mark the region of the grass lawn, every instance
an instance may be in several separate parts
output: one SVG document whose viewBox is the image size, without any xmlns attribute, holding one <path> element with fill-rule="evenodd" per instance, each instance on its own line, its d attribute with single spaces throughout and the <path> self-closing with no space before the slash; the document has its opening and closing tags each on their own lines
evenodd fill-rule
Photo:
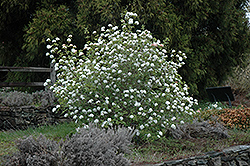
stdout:
<svg viewBox="0 0 250 166">
<path fill-rule="evenodd" d="M 179 159 L 197 155 L 201 155 L 205 152 L 214 151 L 219 151 L 227 147 L 238 145 L 249 144 L 250 142 L 250 131 L 232 130 L 232 129 L 228 131 L 230 138 L 218 140 L 214 139 L 207 138 L 187 139 L 182 139 L 178 140 L 170 138 L 166 139 L 163 141 L 156 141 L 150 144 L 146 143 L 138 145 L 134 145 L 132 150 L 132 154 L 125 156 L 129 158 L 133 165 L 147 164 L 154 163 L 159 163 L 165 160 Z M 15 146 L 15 141 L 19 138 L 30 135 L 37 136 L 41 133 L 45 135 L 49 138 L 56 140 L 61 140 L 59 139 L 64 138 L 70 133 L 74 133 L 76 125 L 73 123 L 65 123 L 61 124 L 52 126 L 44 126 L 37 128 L 30 128 L 26 130 L 21 130 L 13 131 L 15 130 L 3 131 L 0 132 L 0 165 L 3 165 L 4 163 L 5 156 L 10 155 L 18 151 Z"/>
</svg>

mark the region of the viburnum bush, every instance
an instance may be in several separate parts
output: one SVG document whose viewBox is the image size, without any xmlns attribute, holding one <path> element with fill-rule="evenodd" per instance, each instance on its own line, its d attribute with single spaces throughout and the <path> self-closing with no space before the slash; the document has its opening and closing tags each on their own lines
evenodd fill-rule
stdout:
<svg viewBox="0 0 250 166">
<path fill-rule="evenodd" d="M 65 116 L 70 116 L 76 121 L 80 120 L 86 125 L 93 122 L 103 127 L 115 127 L 121 125 L 131 128 L 135 128 L 138 134 L 142 139 L 151 140 L 164 136 L 165 128 L 170 127 L 175 128 L 177 123 L 183 123 L 188 120 L 192 120 L 192 116 L 195 112 L 191 107 L 198 102 L 188 95 L 188 86 L 183 82 L 181 77 L 178 73 L 178 69 L 184 64 L 183 60 L 187 58 L 183 52 L 173 50 L 168 51 L 166 42 L 162 43 L 153 37 L 150 31 L 143 29 L 145 28 L 138 29 L 140 26 L 135 13 L 127 12 L 121 21 L 121 26 L 114 26 L 109 24 L 107 28 L 102 27 L 99 36 L 96 31 L 92 33 L 96 35 L 96 40 L 85 45 L 84 49 L 78 50 L 71 42 L 71 34 L 67 40 L 68 44 L 63 44 L 61 49 L 58 44 L 59 38 L 52 40 L 48 39 L 51 44 L 46 46 L 51 50 L 47 55 L 51 57 L 55 63 L 55 69 L 57 72 L 57 82 L 50 87 L 58 98 L 60 104 L 52 110 L 63 109 Z M 46 80 L 45 86 L 50 84 L 51 80 Z M 60 58 L 55 58 L 55 54 Z"/>
</svg>

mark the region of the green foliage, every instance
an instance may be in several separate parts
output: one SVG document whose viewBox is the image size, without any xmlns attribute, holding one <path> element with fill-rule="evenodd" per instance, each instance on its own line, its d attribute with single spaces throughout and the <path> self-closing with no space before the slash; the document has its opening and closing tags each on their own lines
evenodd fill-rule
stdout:
<svg viewBox="0 0 250 166">
<path fill-rule="evenodd" d="M 205 87 L 210 86 L 216 86 L 222 82 L 227 74 L 231 72 L 232 67 L 240 63 L 240 59 L 243 58 L 243 54 L 249 52 L 249 33 L 248 20 L 245 15 L 246 11 L 247 0 L 187 0 L 181 1 L 175 0 L 171 1 L 157 0 L 133 0 L 129 1 L 113 0 L 73 0 L 69 1 L 63 0 L 49 0 L 36 3 L 33 1 L 11 0 L 12 1 L 3 0 L 1 4 L 0 19 L 0 38 L 3 39 L 0 43 L 0 63 L 4 65 L 13 65 L 13 64 L 25 66 L 33 65 L 44 66 L 48 65 L 49 61 L 45 56 L 45 38 L 58 36 L 62 38 L 69 34 L 73 34 L 76 46 L 81 47 L 89 40 L 93 40 L 93 35 L 88 32 L 99 29 L 103 26 L 107 26 L 109 23 L 120 26 L 119 22 L 121 18 L 120 13 L 128 10 L 136 13 L 140 16 L 139 21 L 158 38 L 162 40 L 169 38 L 169 48 L 173 48 L 176 50 L 183 50 L 188 57 L 186 64 L 180 70 L 180 74 L 190 87 L 190 93 L 201 97 L 205 95 Z M 86 38 L 85 34 L 91 35 L 90 39 Z M 20 77 L 24 80 L 28 79 L 23 76 Z M 14 78 L 11 74 L 9 77 Z M 16 56 L 20 54 L 23 56 Z"/>
<path fill-rule="evenodd" d="M 45 52 L 46 51 L 44 48 L 46 44 L 46 39 L 49 38 L 54 38 L 57 36 L 63 39 L 67 37 L 68 35 L 72 33 L 73 21 L 70 15 L 70 13 L 67 6 L 63 5 L 45 4 L 45 6 L 39 10 L 37 10 L 32 20 L 29 24 L 25 29 L 26 33 L 24 36 L 25 43 L 23 47 L 28 53 L 29 56 L 25 56 L 29 61 L 33 61 L 36 57 L 36 62 L 38 60 L 37 59 L 44 58 Z"/>
</svg>

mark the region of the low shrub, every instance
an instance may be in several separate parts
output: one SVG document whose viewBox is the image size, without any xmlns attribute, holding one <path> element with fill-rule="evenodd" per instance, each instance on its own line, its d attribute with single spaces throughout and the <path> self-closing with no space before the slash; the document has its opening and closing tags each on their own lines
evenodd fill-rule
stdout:
<svg viewBox="0 0 250 166">
<path fill-rule="evenodd" d="M 55 105 L 56 100 L 52 92 L 50 91 L 37 91 L 31 94 L 29 93 L 22 92 L 16 91 L 8 92 L 2 91 L 4 92 L 0 92 L 0 103 L 1 105 L 10 106 L 26 106 L 31 105 L 47 107 L 45 106 L 51 106 Z"/>
<path fill-rule="evenodd" d="M 194 118 L 201 122 L 202 121 L 209 121 L 209 123 L 211 123 L 215 124 L 216 122 L 220 122 L 225 126 L 231 128 L 244 129 L 242 130 L 249 129 L 250 125 L 250 108 L 238 107 L 240 108 L 226 108 L 214 109 L 216 108 L 210 109 L 203 109 L 205 110 L 199 109 L 197 110 Z"/>
<path fill-rule="evenodd" d="M 117 130 L 107 129 L 108 130 L 97 128 L 95 125 L 91 124 L 83 128 L 79 128 L 77 133 L 72 135 L 72 136 L 58 142 L 48 139 L 45 136 L 41 135 L 37 138 L 30 136 L 24 139 L 20 139 L 17 144 L 19 152 L 14 155 L 10 158 L 6 164 L 8 166 L 14 166 L 18 165 L 22 166 L 31 165 L 42 166 L 46 165 L 55 166 L 61 165 L 66 166 L 73 165 L 90 166 L 94 166 L 98 165 L 103 166 L 109 165 L 110 166 L 116 166 L 114 165 L 125 166 L 130 164 L 129 160 L 124 157 L 124 153 L 129 153 L 130 151 L 131 140 L 134 135 L 133 131 L 126 128 L 121 128 L 120 126 Z"/>
<path fill-rule="evenodd" d="M 171 136 L 176 139 L 197 138 L 208 138 L 221 139 L 228 138 L 229 136 L 227 132 L 227 130 L 222 124 L 217 122 L 213 124 L 210 124 L 209 121 L 197 122 L 199 121 L 195 121 L 192 123 L 187 123 L 179 125 L 177 125 L 175 129 L 171 128 L 170 127 L 168 135 Z"/>
<path fill-rule="evenodd" d="M 243 129 L 245 130 L 250 128 L 250 108 L 245 108 L 241 107 L 243 108 L 227 109 L 222 109 L 222 110 L 218 112 L 218 119 L 223 122 L 224 125 L 231 128 Z"/>
</svg>

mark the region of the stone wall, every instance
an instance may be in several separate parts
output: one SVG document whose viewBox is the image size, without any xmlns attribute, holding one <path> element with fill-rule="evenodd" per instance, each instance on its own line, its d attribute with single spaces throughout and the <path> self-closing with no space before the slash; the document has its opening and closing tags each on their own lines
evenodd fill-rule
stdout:
<svg viewBox="0 0 250 166">
<path fill-rule="evenodd" d="M 157 164 L 154 166 L 250 166 L 250 145 L 241 145 L 232 147 L 224 149 L 220 152 L 209 152 L 202 156 L 198 156 L 185 159 L 167 161 L 163 163 Z"/>
<path fill-rule="evenodd" d="M 40 125 L 55 124 L 66 121 L 70 120 L 63 117 L 63 116 L 58 113 L 56 114 L 51 111 L 53 107 L 38 107 L 32 106 L 12 107 L 0 106 L 0 130 L 13 129 L 25 129 L 28 127 L 35 127 Z"/>
</svg>

